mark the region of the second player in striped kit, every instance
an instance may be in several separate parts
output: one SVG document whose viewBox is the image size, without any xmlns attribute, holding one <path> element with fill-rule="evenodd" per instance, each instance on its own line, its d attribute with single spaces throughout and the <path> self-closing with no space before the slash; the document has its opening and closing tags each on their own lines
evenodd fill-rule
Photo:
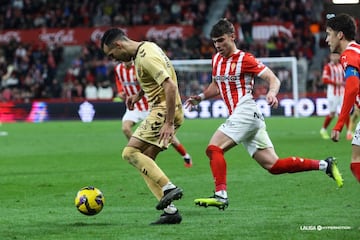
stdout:
<svg viewBox="0 0 360 240">
<path fill-rule="evenodd" d="M 322 78 L 323 83 L 327 85 L 327 95 L 329 114 L 325 118 L 321 129 L 320 130 L 320 134 L 323 139 L 330 139 L 327 129 L 331 122 L 334 118 L 341 107 L 343 99 L 345 82 L 344 81 L 344 72 L 342 67 L 339 61 L 340 55 L 337 53 L 330 53 L 330 62 L 324 65 L 323 69 Z M 353 139 L 351 133 L 348 137 L 349 140 Z M 346 125 L 348 126 L 348 122 Z"/>
<path fill-rule="evenodd" d="M 266 96 L 266 100 L 271 107 L 277 107 L 278 103 L 277 94 L 280 87 L 280 82 L 272 70 L 262 63 L 251 54 L 238 49 L 235 42 L 236 36 L 234 26 L 227 19 L 220 19 L 213 27 L 210 34 L 217 52 L 212 59 L 212 82 L 204 92 L 196 96 L 192 96 L 186 101 L 185 106 L 190 107 L 197 105 L 200 101 L 220 95 L 228 108 L 229 116 L 224 123 L 220 125 L 211 138 L 209 143 L 206 149 L 206 153 L 210 161 L 210 165 L 215 185 L 215 192 L 213 196 L 206 198 L 199 198 L 194 200 L 195 204 L 202 206 L 213 206 L 223 210 L 228 206 L 227 179 L 227 164 L 224 156 L 225 152 L 241 143 L 246 149 L 251 157 L 262 167 L 272 174 L 278 174 L 291 173 L 315 170 L 322 170 L 329 176 L 334 179 L 340 188 L 343 184 L 343 180 L 339 172 L 334 157 L 329 157 L 323 160 L 317 160 L 308 158 L 294 157 L 279 158 L 277 154 L 266 130 L 266 126 L 264 118 L 257 105 L 253 97 L 254 76 L 257 76 L 263 79 L 270 85 Z"/>
</svg>

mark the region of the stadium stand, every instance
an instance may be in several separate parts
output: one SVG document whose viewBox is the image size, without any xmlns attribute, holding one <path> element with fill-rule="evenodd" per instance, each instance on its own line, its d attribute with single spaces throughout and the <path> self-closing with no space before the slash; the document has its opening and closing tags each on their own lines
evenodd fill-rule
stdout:
<svg viewBox="0 0 360 240">
<path fill-rule="evenodd" d="M 170 39 L 155 40 L 168 54 L 173 59 L 193 59 L 210 58 L 214 51 L 212 44 L 205 31 L 213 19 L 215 9 L 222 12 L 222 16 L 241 26 L 242 38 L 238 43 L 240 48 L 252 52 L 258 57 L 294 56 L 301 60 L 311 72 L 306 73 L 309 83 L 309 89 L 314 90 L 319 77 L 318 71 L 322 67 L 319 63 L 322 56 L 317 54 L 322 48 L 320 35 L 323 18 L 322 13 L 323 9 L 321 0 L 298 1 L 266 0 L 256 1 L 246 0 L 238 1 L 182 0 L 178 1 L 158 0 L 154 1 L 136 0 L 132 1 L 122 0 L 118 1 L 104 0 L 75 0 L 53 1 L 5 0 L 0 2 L 0 30 L 46 28 L 66 28 L 104 26 L 133 26 L 174 24 L 195 26 L 193 34 L 186 39 Z M 0 101 L 11 101 L 28 102 L 38 98 L 44 98 L 48 99 L 59 98 L 71 100 L 85 97 L 84 89 L 90 82 L 98 88 L 103 87 L 114 87 L 112 83 L 112 70 L 113 64 L 106 59 L 101 52 L 97 43 L 89 39 L 88 43 L 69 50 L 59 42 L 55 42 L 45 45 L 40 43 L 34 44 L 25 44 L 14 40 L 0 46 L 0 74 L 2 78 L 1 84 Z M 285 34 L 271 37 L 261 40 L 256 39 L 250 34 L 256 23 L 267 23 L 292 24 L 291 37 Z"/>
</svg>

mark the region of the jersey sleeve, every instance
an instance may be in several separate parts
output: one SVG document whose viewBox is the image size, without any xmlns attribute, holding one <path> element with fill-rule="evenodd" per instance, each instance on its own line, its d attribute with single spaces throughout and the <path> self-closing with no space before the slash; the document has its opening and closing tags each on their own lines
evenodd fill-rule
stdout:
<svg viewBox="0 0 360 240">
<path fill-rule="evenodd" d="M 356 101 L 356 98 L 359 93 L 359 71 L 356 66 L 359 66 L 356 61 L 356 58 L 352 56 L 351 52 L 347 51 L 344 51 L 340 58 L 340 62 L 344 69 L 345 75 L 345 90 L 343 102 L 339 116 L 336 125 L 334 126 L 334 130 L 341 131 L 343 127 L 348 120 L 351 110 L 354 105 Z"/>
<path fill-rule="evenodd" d="M 250 53 L 246 53 L 243 60 L 243 67 L 242 65 L 243 72 L 252 73 L 258 75 L 262 73 L 266 67 L 261 61 L 256 58 Z"/>
<path fill-rule="evenodd" d="M 360 66 L 359 57 L 355 55 L 353 51 L 349 50 L 345 50 L 341 56 L 340 58 L 340 62 L 344 70 L 349 66 L 353 66 L 355 68 L 359 71 L 360 71 L 359 66 Z"/>
</svg>

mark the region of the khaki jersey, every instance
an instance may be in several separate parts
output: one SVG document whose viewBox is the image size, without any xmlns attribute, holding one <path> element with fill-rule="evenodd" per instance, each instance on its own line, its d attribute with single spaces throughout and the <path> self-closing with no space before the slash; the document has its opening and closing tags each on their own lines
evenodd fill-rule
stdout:
<svg viewBox="0 0 360 240">
<path fill-rule="evenodd" d="M 176 86 L 178 85 L 177 80 L 176 74 L 173 65 L 169 59 L 159 46 L 154 43 L 150 42 L 143 42 L 139 47 L 136 54 L 135 60 L 134 60 L 137 78 L 142 88 L 146 95 L 147 95 L 150 107 L 157 106 L 166 106 L 165 95 L 164 90 L 161 85 L 164 80 L 168 78 L 175 82 Z M 177 106 L 181 105 L 181 99 L 179 94 L 177 91 L 176 98 L 176 104 Z"/>
</svg>

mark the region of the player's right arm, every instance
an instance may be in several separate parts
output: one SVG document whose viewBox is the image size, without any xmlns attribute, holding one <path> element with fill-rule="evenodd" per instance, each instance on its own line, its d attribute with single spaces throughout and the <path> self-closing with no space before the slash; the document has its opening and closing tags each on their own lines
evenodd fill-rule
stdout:
<svg viewBox="0 0 360 240">
<path fill-rule="evenodd" d="M 214 80 L 204 91 L 204 92 L 198 95 L 190 96 L 185 102 L 185 108 L 190 108 L 190 109 L 198 104 L 203 100 L 212 98 L 219 95 L 220 93 L 218 86 Z"/>
<path fill-rule="evenodd" d="M 131 95 L 126 98 L 126 106 L 129 110 L 133 110 L 134 108 L 135 103 L 141 100 L 141 99 L 144 95 L 145 94 L 143 90 L 141 88 L 140 90 L 137 94 Z"/>
<path fill-rule="evenodd" d="M 269 89 L 266 95 L 266 100 L 271 107 L 276 108 L 278 107 L 278 102 L 277 95 L 279 91 L 280 87 L 280 81 L 278 78 L 270 68 L 265 68 L 263 72 L 262 71 L 259 77 L 266 81 L 269 85 Z"/>
<path fill-rule="evenodd" d="M 356 96 L 358 95 L 359 91 L 359 83 L 360 79 L 359 70 L 353 66 L 349 65 L 350 66 L 347 66 L 344 72 L 345 72 L 345 89 L 343 102 L 340 113 L 338 119 L 338 120 L 332 131 L 331 135 L 331 139 L 336 142 L 339 141 L 340 136 L 340 132 L 341 132 L 344 125 L 347 121 L 349 117 L 351 110 L 354 105 L 356 100 Z"/>
</svg>

